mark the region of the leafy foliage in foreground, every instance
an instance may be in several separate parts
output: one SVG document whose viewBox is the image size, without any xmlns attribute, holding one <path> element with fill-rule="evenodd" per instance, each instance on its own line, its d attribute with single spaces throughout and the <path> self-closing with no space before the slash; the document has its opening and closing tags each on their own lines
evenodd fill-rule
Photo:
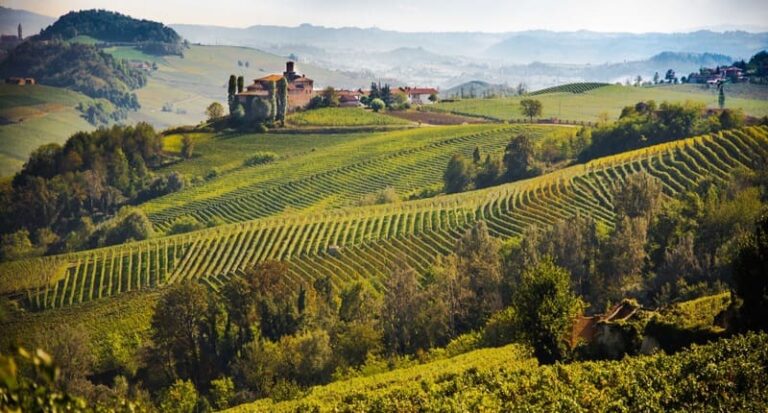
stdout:
<svg viewBox="0 0 768 413">
<path fill-rule="evenodd" d="M 749 334 L 690 349 L 677 354 L 627 358 L 618 362 L 588 362 L 532 368 L 536 362 L 527 358 L 518 346 L 480 350 L 450 359 L 364 378 L 354 379 L 312 389 L 305 398 L 277 404 L 264 400 L 234 408 L 232 412 L 261 411 L 279 412 L 298 411 L 570 411 L 574 412 L 635 411 L 756 411 L 764 409 L 768 402 L 768 376 L 764 373 L 768 360 L 768 334 Z"/>
</svg>

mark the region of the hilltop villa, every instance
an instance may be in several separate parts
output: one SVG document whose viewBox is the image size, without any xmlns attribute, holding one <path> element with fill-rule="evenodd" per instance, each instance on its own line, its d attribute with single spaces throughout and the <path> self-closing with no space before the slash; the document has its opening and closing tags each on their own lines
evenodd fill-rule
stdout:
<svg viewBox="0 0 768 413">
<path fill-rule="evenodd" d="M 271 94 L 276 92 L 270 89 L 270 82 L 276 82 L 283 78 L 287 79 L 288 85 L 288 111 L 307 105 L 312 97 L 314 81 L 304 75 L 299 75 L 295 70 L 295 65 L 293 61 L 286 62 L 286 71 L 282 74 L 273 74 L 257 79 L 242 92 L 237 94 L 237 96 L 241 104 L 246 105 L 249 99 L 257 98 L 262 99 L 271 98 Z"/>
</svg>

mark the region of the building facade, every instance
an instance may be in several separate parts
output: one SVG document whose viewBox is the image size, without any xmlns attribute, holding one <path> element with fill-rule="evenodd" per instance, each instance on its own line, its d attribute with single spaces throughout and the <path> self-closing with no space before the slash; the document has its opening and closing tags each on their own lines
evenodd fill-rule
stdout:
<svg viewBox="0 0 768 413">
<path fill-rule="evenodd" d="M 313 95 L 314 81 L 306 76 L 295 71 L 295 63 L 289 60 L 286 64 L 286 70 L 282 74 L 273 74 L 257 79 L 243 91 L 237 94 L 238 99 L 243 106 L 248 106 L 250 99 L 271 99 L 276 90 L 271 87 L 283 78 L 287 81 L 288 107 L 289 111 L 306 106 L 309 102 Z"/>
</svg>

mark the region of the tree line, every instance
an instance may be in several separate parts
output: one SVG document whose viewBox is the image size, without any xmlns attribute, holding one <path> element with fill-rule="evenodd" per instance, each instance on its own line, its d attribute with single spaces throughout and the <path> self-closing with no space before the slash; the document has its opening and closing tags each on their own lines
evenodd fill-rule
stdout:
<svg viewBox="0 0 768 413">
<path fill-rule="evenodd" d="M 151 172 L 163 163 L 162 139 L 149 124 L 139 123 L 134 126 L 115 126 L 90 132 L 79 132 L 70 137 L 63 146 L 56 144 L 44 145 L 33 152 L 21 171 L 16 174 L 11 182 L 0 189 L 0 206 L 2 225 L 2 258 L 8 260 L 49 253 L 55 253 L 144 239 L 151 235 L 151 224 L 141 210 L 128 208 L 119 213 L 125 207 L 181 189 L 186 183 L 179 173 L 160 175 Z"/>
</svg>

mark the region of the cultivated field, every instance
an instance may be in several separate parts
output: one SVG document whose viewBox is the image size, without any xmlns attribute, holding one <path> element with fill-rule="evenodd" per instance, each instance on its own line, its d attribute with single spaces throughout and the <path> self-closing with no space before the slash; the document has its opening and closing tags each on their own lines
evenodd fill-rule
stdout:
<svg viewBox="0 0 768 413">
<path fill-rule="evenodd" d="M 38 85 L 29 85 L 21 86 L 0 84 L 0 176 L 8 176 L 19 170 L 32 151 L 41 145 L 49 143 L 62 143 L 72 134 L 81 130 L 90 130 L 95 128 L 81 117 L 75 108 L 78 103 L 93 102 L 90 98 L 79 93 L 57 88 Z"/>
<path fill-rule="evenodd" d="M 711 108 L 719 107 L 717 93 L 712 89 L 690 85 L 679 85 L 648 87 L 633 87 L 610 85 L 594 88 L 580 93 L 564 92 L 537 94 L 534 98 L 541 101 L 543 105 L 542 119 L 556 118 L 562 120 L 592 122 L 598 121 L 601 114 L 607 114 L 610 119 L 617 119 L 623 107 L 633 105 L 640 101 L 655 100 L 658 104 L 664 101 L 677 102 L 693 101 L 702 103 Z M 521 120 L 525 118 L 520 112 L 519 107 L 520 100 L 527 97 L 514 97 L 494 99 L 467 99 L 430 106 L 429 110 L 443 111 L 472 116 L 481 116 L 499 120 Z M 737 96 L 727 97 L 726 108 L 741 108 L 749 115 L 757 117 L 768 116 L 768 101 L 742 90 Z M 738 86 L 743 89 L 751 86 Z M 756 90 L 763 90 L 759 85 Z"/>
<path fill-rule="evenodd" d="M 363 276 L 379 288 L 382 277 L 388 273 L 392 261 L 402 254 L 410 266 L 422 272 L 432 264 L 435 256 L 450 252 L 460 235 L 476 221 L 484 219 L 493 235 L 503 237 L 521 235 L 529 226 L 546 226 L 580 213 L 610 225 L 614 217 L 612 210 L 613 188 L 633 173 L 645 171 L 660 179 L 667 194 L 672 195 L 693 187 L 700 179 L 729 180 L 733 169 L 752 166 L 756 158 L 768 155 L 768 127 L 753 127 L 682 140 L 624 153 L 563 169 L 540 177 L 467 193 L 393 204 L 296 214 L 290 213 L 179 235 L 71 254 L 7 263 L 0 266 L 0 292 L 26 295 L 28 304 L 37 308 L 58 308 L 189 279 L 202 281 L 217 290 L 228 277 L 258 262 L 268 260 L 285 260 L 290 266 L 289 285 L 297 285 L 322 275 L 330 276 L 334 284 L 341 285 Z M 297 183 L 282 193 L 304 194 Z M 19 281 L 18 273 L 39 274 Z M 228 211 L 229 201 L 216 205 L 223 211 Z M 370 180 L 364 172 L 360 182 Z M 353 187 L 353 180 L 343 185 Z M 328 184 L 340 190 L 339 184 Z"/>
<path fill-rule="evenodd" d="M 270 216 L 287 211 L 314 211 L 354 205 L 364 196 L 391 186 L 404 198 L 440 184 L 445 166 L 451 155 L 458 152 L 469 156 L 476 146 L 484 153 L 495 152 L 500 153 L 511 137 L 524 132 L 535 142 L 547 137 L 567 140 L 577 132 L 573 128 L 537 126 L 467 125 L 448 127 L 420 128 L 370 134 L 305 136 L 288 134 L 243 136 L 243 140 L 249 140 L 262 151 L 270 151 L 282 156 L 277 162 L 250 167 L 243 167 L 193 188 L 148 202 L 142 206 L 158 229 L 165 230 L 176 218 L 187 215 L 203 223 L 215 218 L 231 223 Z M 224 151 L 221 156 L 239 156 L 229 155 Z M 239 149 L 246 157 L 250 155 Z"/>
</svg>

